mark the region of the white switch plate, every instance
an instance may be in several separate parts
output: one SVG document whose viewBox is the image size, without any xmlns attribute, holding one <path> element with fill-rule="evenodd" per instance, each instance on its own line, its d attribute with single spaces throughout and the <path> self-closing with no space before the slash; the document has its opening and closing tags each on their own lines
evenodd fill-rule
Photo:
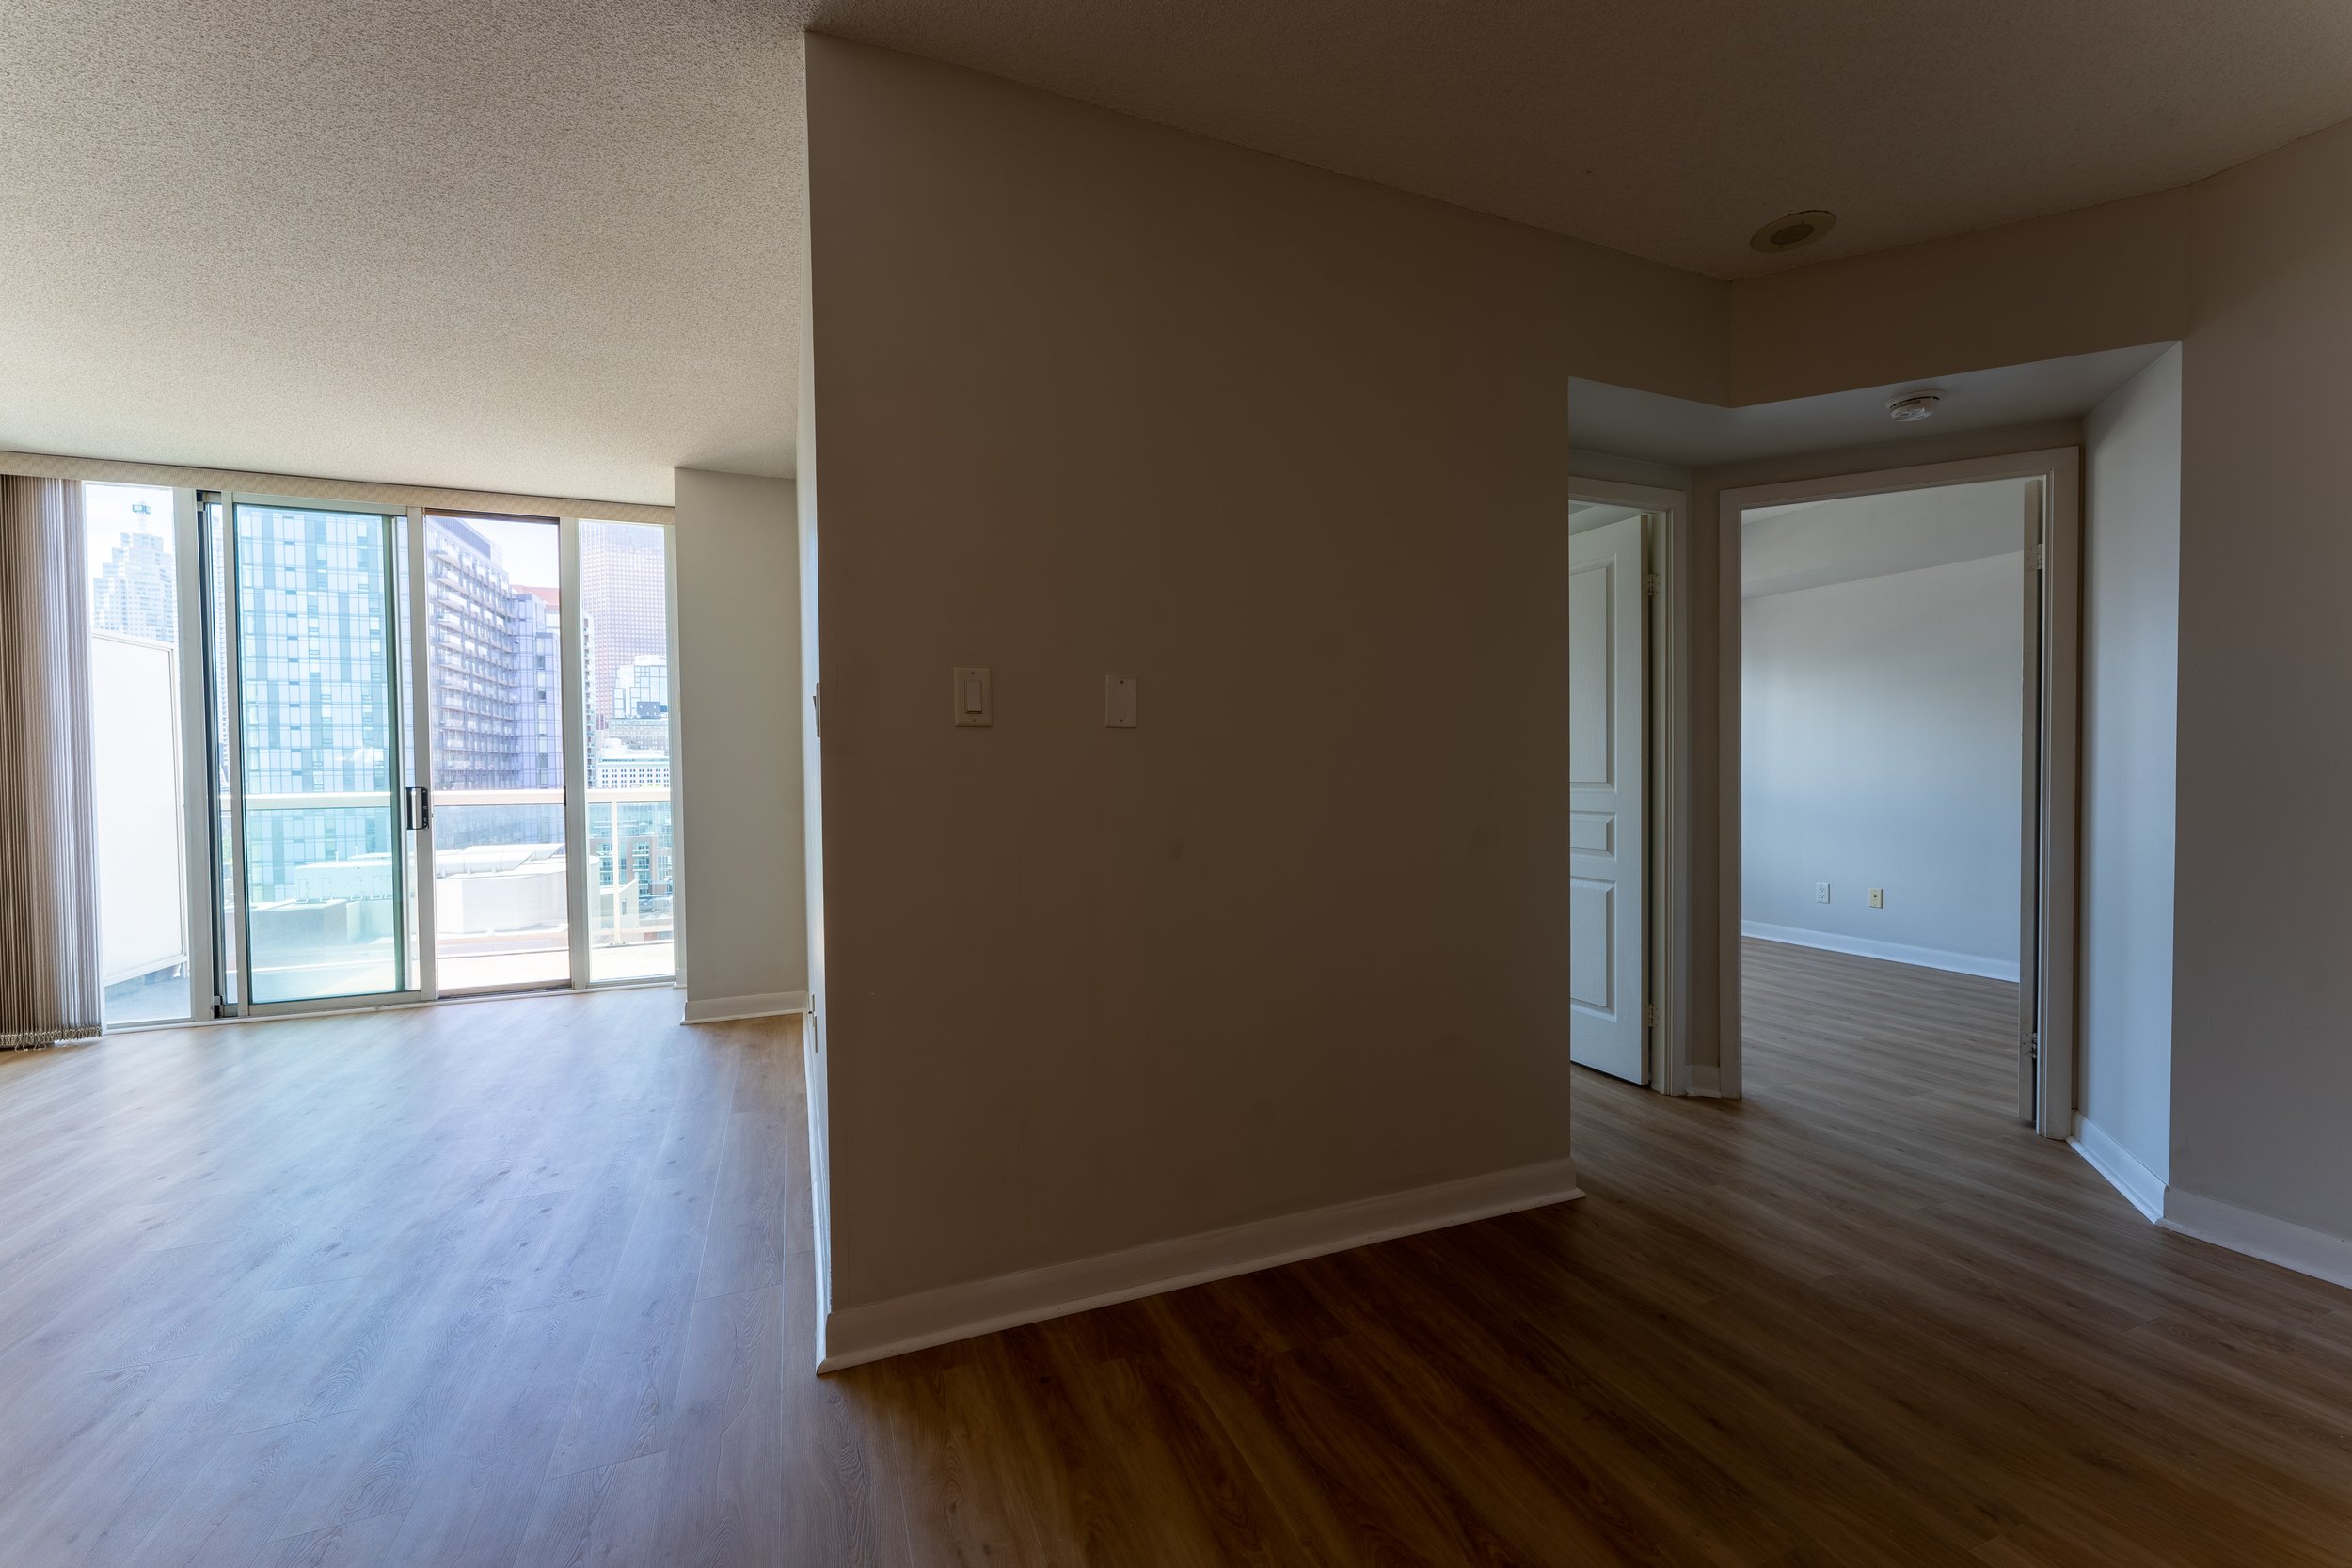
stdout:
<svg viewBox="0 0 2352 1568">
<path fill-rule="evenodd" d="M 1884 892 L 1883 888 L 1874 887 L 1869 889 L 1868 897 L 1869 907 L 1882 910 L 1884 906 Z"/>
<path fill-rule="evenodd" d="M 1137 717 L 1136 680 L 1131 676 L 1106 675 L 1104 693 L 1104 727 L 1132 728 L 1136 726 Z"/>
<path fill-rule="evenodd" d="M 993 691 L 990 668 L 982 667 L 955 667 L 952 672 L 951 700 L 954 724 L 959 727 L 993 727 Z"/>
<path fill-rule="evenodd" d="M 1826 904 L 1831 902 L 1831 892 L 1830 883 L 1826 881 L 1816 882 L 1815 899 L 1819 903 Z"/>
</svg>

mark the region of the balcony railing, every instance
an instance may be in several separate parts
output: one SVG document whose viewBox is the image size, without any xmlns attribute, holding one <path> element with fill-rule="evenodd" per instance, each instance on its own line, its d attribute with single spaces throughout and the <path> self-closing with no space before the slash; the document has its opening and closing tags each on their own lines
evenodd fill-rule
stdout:
<svg viewBox="0 0 2352 1568">
<path fill-rule="evenodd" d="M 435 789 L 435 943 L 444 990 L 558 982 L 569 977 L 570 919 L 563 788 Z M 669 786 L 634 784 L 586 789 L 589 980 L 657 978 L 675 972 L 674 822 Z M 363 867 L 382 864 L 383 850 L 355 833 L 353 852 L 276 869 L 269 879 L 291 905 L 386 897 L 390 884 Z M 357 814 L 360 823 L 392 808 L 386 790 L 259 791 L 246 796 L 248 824 L 269 814 Z M 642 844 L 647 863 L 642 873 L 630 851 Z M 347 815 L 339 825 L 349 834 L 355 818 Z"/>
</svg>

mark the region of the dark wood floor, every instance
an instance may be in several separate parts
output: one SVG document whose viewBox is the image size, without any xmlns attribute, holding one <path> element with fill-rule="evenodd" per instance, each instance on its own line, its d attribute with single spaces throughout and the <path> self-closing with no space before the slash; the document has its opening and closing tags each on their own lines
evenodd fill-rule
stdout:
<svg viewBox="0 0 2352 1568">
<path fill-rule="evenodd" d="M 91 1048 L 0 1058 L 0 1565 L 469 1565 L 1226 1564 L 2311 1564 L 2352 1562 L 2352 1295 L 2151 1227 L 2069 1152 L 2013 1123 L 2006 986 L 1758 943 L 1750 953 L 1748 1101 L 1676 1101 L 1581 1076 L 1575 1135 L 1589 1199 L 1131 1304 L 818 1379 L 805 1370 L 813 1334 L 798 1042 L 788 1023 L 676 1026 L 675 992 L 644 991 L 117 1037 Z"/>
</svg>

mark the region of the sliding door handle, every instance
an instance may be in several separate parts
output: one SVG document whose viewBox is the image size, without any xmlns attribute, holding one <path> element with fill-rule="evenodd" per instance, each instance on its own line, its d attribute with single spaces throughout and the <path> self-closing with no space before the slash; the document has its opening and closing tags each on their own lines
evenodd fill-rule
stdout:
<svg viewBox="0 0 2352 1568">
<path fill-rule="evenodd" d="M 411 831 L 421 831 L 431 827 L 433 818 L 432 793 L 430 788 L 425 786 L 408 786 L 404 791 L 404 811 L 406 828 Z"/>
</svg>

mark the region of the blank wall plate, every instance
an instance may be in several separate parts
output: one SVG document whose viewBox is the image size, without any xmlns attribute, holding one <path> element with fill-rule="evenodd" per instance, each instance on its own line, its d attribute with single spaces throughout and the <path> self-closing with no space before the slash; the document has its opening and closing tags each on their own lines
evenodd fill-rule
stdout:
<svg viewBox="0 0 2352 1568">
<path fill-rule="evenodd" d="M 952 672 L 953 721 L 957 727 L 993 727 L 993 689 L 990 669 L 985 667 L 955 667 Z"/>
<path fill-rule="evenodd" d="M 1134 728 L 1137 723 L 1136 681 L 1133 676 L 1105 675 L 1104 725 L 1115 728 Z"/>
</svg>

